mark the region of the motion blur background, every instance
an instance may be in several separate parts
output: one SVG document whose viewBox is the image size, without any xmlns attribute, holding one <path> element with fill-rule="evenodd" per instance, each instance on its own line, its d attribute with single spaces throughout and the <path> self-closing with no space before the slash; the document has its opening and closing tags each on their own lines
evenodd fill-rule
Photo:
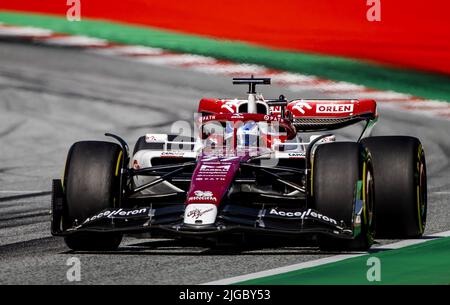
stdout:
<svg viewBox="0 0 450 305">
<path fill-rule="evenodd" d="M 225 39 L 244 41 L 280 49 L 313 52 L 363 59 L 400 66 L 450 74 L 450 20 L 448 16 L 450 9 L 450 2 L 443 0 L 423 1 L 419 0 L 405 1 L 390 1 L 386 0 L 374 1 L 359 0 L 341 1 L 328 0 L 302 1 L 281 0 L 272 1 L 212 0 L 134 0 L 120 1 L 98 0 L 81 0 L 81 17 L 107 20 L 137 25 L 153 27 Z M 0 9 L 7 10 L 49 14 L 65 18 L 69 6 L 62 0 L 15 0 L 1 2 Z M 367 11 L 378 1 L 381 5 L 381 21 L 368 22 Z"/>
</svg>

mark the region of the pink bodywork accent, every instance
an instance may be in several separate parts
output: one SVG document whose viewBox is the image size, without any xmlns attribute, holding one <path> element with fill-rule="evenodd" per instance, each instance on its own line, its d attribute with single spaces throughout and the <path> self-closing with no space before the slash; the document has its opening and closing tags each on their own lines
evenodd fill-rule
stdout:
<svg viewBox="0 0 450 305">
<path fill-rule="evenodd" d="M 193 173 L 192 180 L 188 194 L 186 204 L 197 203 L 209 203 L 218 206 L 229 189 L 239 168 L 241 162 L 247 160 L 249 156 L 237 156 L 215 157 L 206 155 L 202 155 Z"/>
</svg>

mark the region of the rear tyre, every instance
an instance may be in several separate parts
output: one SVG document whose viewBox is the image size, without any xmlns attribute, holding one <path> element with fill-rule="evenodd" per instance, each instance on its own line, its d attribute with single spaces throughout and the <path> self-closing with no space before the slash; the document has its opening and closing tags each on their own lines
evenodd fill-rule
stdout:
<svg viewBox="0 0 450 305">
<path fill-rule="evenodd" d="M 114 143 L 95 141 L 85 141 L 75 143 L 71 148 L 67 157 L 64 185 L 66 200 L 66 208 L 64 226 L 67 228 L 81 224 L 87 218 L 106 209 L 116 208 L 120 194 L 119 186 L 120 184 L 120 169 L 122 165 L 123 159 L 122 151 L 120 146 Z M 122 239 L 122 234 L 112 233 L 76 233 L 66 237 L 65 241 L 68 247 L 74 250 L 116 250 Z"/>
<path fill-rule="evenodd" d="M 374 233 L 373 217 L 374 189 L 371 158 L 369 153 L 359 143 L 343 142 L 320 144 L 316 150 L 314 155 L 311 190 L 314 200 L 313 208 L 327 216 L 339 221 L 343 221 L 347 227 L 352 228 L 357 234 L 354 239 L 349 240 L 336 238 L 329 236 L 319 236 L 318 240 L 319 248 L 326 251 L 365 251 L 372 245 Z M 360 224 L 355 224 L 355 213 L 362 208 L 361 215 L 358 220 Z"/>
<path fill-rule="evenodd" d="M 402 136 L 384 136 L 366 138 L 362 142 L 369 150 L 373 158 L 376 197 L 375 202 L 375 208 L 377 233 L 376 238 L 416 238 L 422 236 L 425 228 L 427 209 L 427 184 L 425 154 L 421 144 L 418 138 Z"/>
</svg>

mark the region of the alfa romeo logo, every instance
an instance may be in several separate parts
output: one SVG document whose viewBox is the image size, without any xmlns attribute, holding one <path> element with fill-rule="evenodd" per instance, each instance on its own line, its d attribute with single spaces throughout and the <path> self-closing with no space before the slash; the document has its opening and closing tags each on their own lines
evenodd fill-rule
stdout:
<svg viewBox="0 0 450 305">
<path fill-rule="evenodd" d="M 195 196 L 198 197 L 212 197 L 213 195 L 214 194 L 210 191 L 204 191 L 196 190 L 198 191 L 194 191 Z"/>
</svg>

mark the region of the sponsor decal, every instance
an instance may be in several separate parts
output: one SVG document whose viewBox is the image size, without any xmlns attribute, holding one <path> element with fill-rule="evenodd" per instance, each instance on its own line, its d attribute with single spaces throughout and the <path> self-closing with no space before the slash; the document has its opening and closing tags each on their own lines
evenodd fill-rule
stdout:
<svg viewBox="0 0 450 305">
<path fill-rule="evenodd" d="M 309 103 L 301 101 L 297 102 L 296 102 L 292 109 L 295 110 L 299 111 L 301 114 L 305 114 L 305 109 L 310 110 L 312 109 L 312 107 Z"/>
<path fill-rule="evenodd" d="M 117 219 L 124 218 L 148 216 L 150 208 L 145 208 L 129 210 L 125 210 L 121 208 L 120 209 L 114 210 L 106 210 L 96 215 L 86 219 L 82 224 L 86 224 L 93 221 L 108 218 L 112 218 Z"/>
<path fill-rule="evenodd" d="M 282 217 L 293 218 L 305 219 L 306 218 L 312 218 L 324 221 L 334 225 L 338 224 L 336 220 L 332 218 L 328 217 L 310 209 L 309 209 L 305 211 L 288 211 L 280 210 L 273 208 L 272 208 L 269 213 L 270 215 L 274 215 Z"/>
<path fill-rule="evenodd" d="M 335 142 L 336 138 L 334 135 L 332 136 L 326 137 L 320 140 L 319 142 L 322 143 L 331 142 Z"/>
<path fill-rule="evenodd" d="M 236 113 L 232 115 L 231 118 L 232 119 L 244 119 L 244 115 L 240 113 Z"/>
<path fill-rule="evenodd" d="M 264 118 L 265 121 L 276 121 L 281 122 L 283 121 L 282 118 L 276 116 L 270 115 L 265 115 Z"/>
<path fill-rule="evenodd" d="M 210 191 L 202 191 L 196 190 L 198 191 L 194 191 L 195 196 L 202 197 L 209 197 L 213 196 L 213 193 Z"/>
<path fill-rule="evenodd" d="M 157 140 L 155 136 L 153 135 L 147 135 L 146 138 L 146 142 L 156 142 Z"/>
<path fill-rule="evenodd" d="M 170 157 L 180 158 L 184 156 L 185 154 L 184 152 L 170 151 L 166 152 L 162 152 L 160 156 L 162 158 L 172 158 Z"/>
<path fill-rule="evenodd" d="M 201 119 L 202 122 L 213 121 L 217 118 L 216 117 L 215 115 L 205 115 L 207 116 L 203 116 Z"/>
<path fill-rule="evenodd" d="M 288 157 L 291 158 L 303 158 L 305 157 L 305 153 L 303 152 L 300 152 L 296 153 L 288 153 Z"/>
<path fill-rule="evenodd" d="M 217 198 L 215 197 L 211 191 L 205 191 L 198 190 L 194 191 L 194 196 L 190 197 L 189 196 L 189 201 L 196 201 L 200 200 L 204 201 L 217 202 Z"/>
<path fill-rule="evenodd" d="M 195 204 L 196 203 L 187 205 L 185 210 L 183 222 L 186 224 L 205 225 L 214 223 L 216 219 L 217 213 L 217 207 L 213 204 L 207 203 Z"/>
<path fill-rule="evenodd" d="M 281 113 L 281 106 L 270 106 L 271 112 L 273 113 L 277 113 L 275 114 Z"/>
<path fill-rule="evenodd" d="M 201 161 L 204 162 L 208 162 L 207 166 L 208 165 L 228 165 L 232 164 L 229 162 L 237 159 L 240 157 L 234 156 L 230 157 L 229 155 L 219 154 L 210 154 L 207 156 L 202 157 Z M 216 161 L 217 162 L 212 162 L 212 161 Z"/>
<path fill-rule="evenodd" d="M 228 173 L 231 167 L 231 163 L 211 162 L 207 163 L 209 164 L 202 164 L 195 178 L 196 181 L 225 181 Z"/>
<path fill-rule="evenodd" d="M 240 101 L 238 100 L 227 100 L 229 101 L 225 101 L 225 102 L 221 107 L 221 109 L 225 109 L 229 112 L 231 113 L 235 113 L 237 111 Z"/>
<path fill-rule="evenodd" d="M 201 172 L 228 172 L 230 168 L 230 165 L 202 165 L 200 169 Z"/>
<path fill-rule="evenodd" d="M 186 217 L 190 218 L 197 219 L 203 215 L 209 212 L 213 211 L 213 208 L 210 208 L 202 211 L 202 210 L 198 208 L 193 210 L 192 210 L 187 213 Z"/>
<path fill-rule="evenodd" d="M 146 142 L 149 143 L 163 143 L 167 141 L 168 137 L 166 134 L 146 134 L 145 139 Z"/>
<path fill-rule="evenodd" d="M 196 177 L 195 181 L 226 181 L 226 178 L 216 177 L 208 177 L 202 176 L 200 177 Z"/>
<path fill-rule="evenodd" d="M 316 107 L 316 113 L 352 113 L 354 108 L 354 104 L 317 104 Z"/>
</svg>

